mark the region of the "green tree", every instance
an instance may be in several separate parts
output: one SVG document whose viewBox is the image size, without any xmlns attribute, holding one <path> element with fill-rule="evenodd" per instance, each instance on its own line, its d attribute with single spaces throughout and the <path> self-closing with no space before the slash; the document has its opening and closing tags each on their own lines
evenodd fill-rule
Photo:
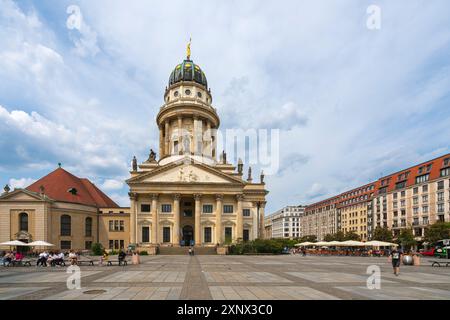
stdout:
<svg viewBox="0 0 450 320">
<path fill-rule="evenodd" d="M 96 243 L 92 244 L 92 245 L 91 249 L 93 253 L 93 255 L 98 256 L 102 255 L 104 250 L 103 246 L 101 246 L 103 245 L 99 243 Z"/>
<path fill-rule="evenodd" d="M 353 231 L 352 231 L 345 233 L 345 240 L 349 240 L 360 241 L 360 236 Z"/>
<path fill-rule="evenodd" d="M 343 231 L 338 231 L 338 232 L 334 234 L 334 240 L 337 241 L 343 241 L 347 240 Z"/>
<path fill-rule="evenodd" d="M 373 236 L 373 240 L 384 241 L 388 242 L 392 242 L 393 238 L 392 233 L 387 227 L 381 227 L 377 226 L 374 231 Z"/>
<path fill-rule="evenodd" d="M 327 242 L 335 240 L 335 235 L 333 234 L 328 234 L 324 236 L 324 241 L 328 241 Z"/>
<path fill-rule="evenodd" d="M 303 236 L 298 240 L 301 242 L 313 242 L 317 241 L 317 236 L 313 235 L 306 235 L 308 236 Z"/>
<path fill-rule="evenodd" d="M 417 242 L 414 238 L 414 234 L 412 228 L 404 228 L 406 229 L 402 229 L 398 237 L 398 241 L 408 252 L 411 248 L 411 247 L 417 244 Z"/>
<path fill-rule="evenodd" d="M 450 237 L 450 222 L 438 222 L 425 229 L 424 239 L 426 242 L 433 243 L 437 242 L 439 240 L 445 239 L 449 239 Z"/>
</svg>

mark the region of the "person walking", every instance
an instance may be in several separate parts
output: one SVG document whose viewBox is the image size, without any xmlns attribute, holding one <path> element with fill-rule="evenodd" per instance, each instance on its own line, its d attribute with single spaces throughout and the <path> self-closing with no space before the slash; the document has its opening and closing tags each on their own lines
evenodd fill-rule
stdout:
<svg viewBox="0 0 450 320">
<path fill-rule="evenodd" d="M 395 276 L 399 276 L 400 266 L 400 264 L 402 256 L 402 252 L 395 248 L 391 251 L 390 256 L 394 272 Z"/>
</svg>

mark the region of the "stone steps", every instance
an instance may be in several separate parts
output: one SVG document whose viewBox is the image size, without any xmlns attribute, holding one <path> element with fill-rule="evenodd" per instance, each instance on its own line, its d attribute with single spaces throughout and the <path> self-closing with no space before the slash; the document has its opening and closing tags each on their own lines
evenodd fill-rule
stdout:
<svg viewBox="0 0 450 320">
<path fill-rule="evenodd" d="M 189 251 L 189 247 L 165 247 L 161 246 L 160 248 L 159 246 L 159 254 L 162 255 L 188 255 Z M 194 253 L 197 255 L 216 255 L 216 248 L 214 247 L 194 247 Z"/>
</svg>

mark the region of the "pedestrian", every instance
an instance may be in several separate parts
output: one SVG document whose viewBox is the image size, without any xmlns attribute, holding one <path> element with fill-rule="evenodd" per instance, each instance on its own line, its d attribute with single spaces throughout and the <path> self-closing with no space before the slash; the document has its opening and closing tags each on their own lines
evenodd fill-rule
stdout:
<svg viewBox="0 0 450 320">
<path fill-rule="evenodd" d="M 397 277 L 399 275 L 401 258 L 402 258 L 402 253 L 395 248 L 391 251 L 390 256 L 394 272 L 394 273 Z"/>
</svg>

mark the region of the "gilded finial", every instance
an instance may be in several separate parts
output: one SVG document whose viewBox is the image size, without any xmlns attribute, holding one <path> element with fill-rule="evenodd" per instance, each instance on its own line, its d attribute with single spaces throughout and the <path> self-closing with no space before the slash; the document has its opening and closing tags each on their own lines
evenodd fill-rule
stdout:
<svg viewBox="0 0 450 320">
<path fill-rule="evenodd" d="M 187 60 L 190 60 L 191 52 L 191 37 L 187 46 Z"/>
</svg>

